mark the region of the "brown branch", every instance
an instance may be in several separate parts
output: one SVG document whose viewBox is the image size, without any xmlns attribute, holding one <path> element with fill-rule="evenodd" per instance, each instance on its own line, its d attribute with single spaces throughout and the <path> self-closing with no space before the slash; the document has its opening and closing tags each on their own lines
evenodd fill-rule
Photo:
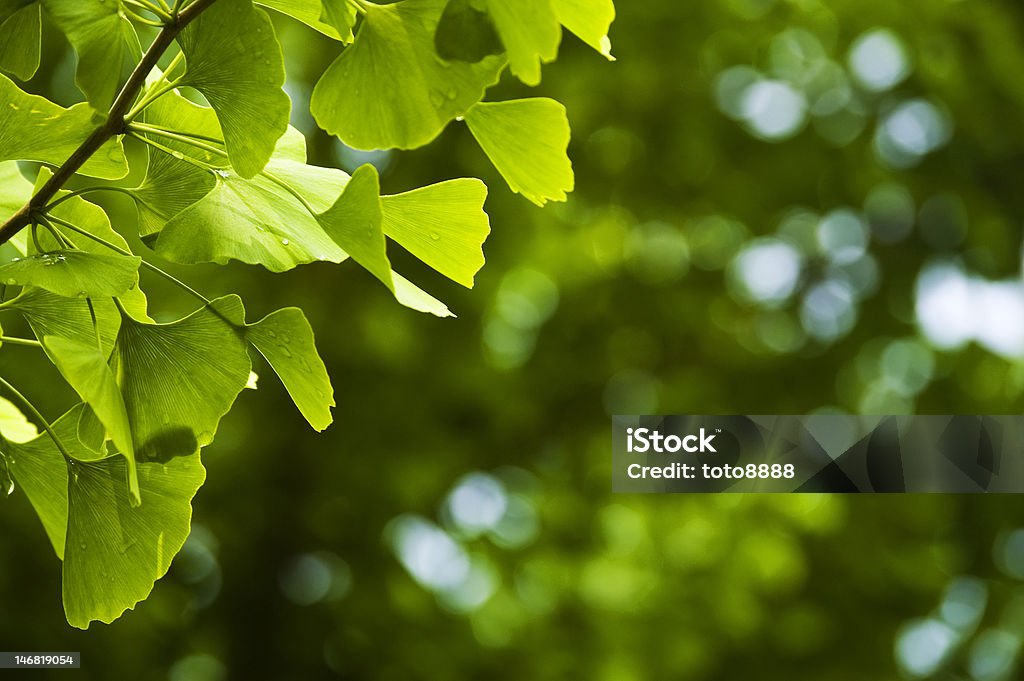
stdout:
<svg viewBox="0 0 1024 681">
<path fill-rule="evenodd" d="M 144 87 L 149 74 L 175 39 L 187 25 L 217 0 L 196 0 L 179 12 L 159 33 L 125 83 L 109 111 L 105 123 L 91 133 L 25 206 L 16 213 L 0 227 L 0 245 L 4 244 L 23 229 L 32 223 L 34 214 L 43 209 L 64 185 L 104 144 L 115 136 L 125 134 L 127 125 L 125 118 L 137 96 Z"/>
</svg>

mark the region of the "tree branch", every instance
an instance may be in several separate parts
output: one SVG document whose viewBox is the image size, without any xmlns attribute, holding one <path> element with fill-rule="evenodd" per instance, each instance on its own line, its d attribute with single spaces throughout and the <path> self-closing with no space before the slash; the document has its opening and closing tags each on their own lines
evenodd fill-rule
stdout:
<svg viewBox="0 0 1024 681">
<path fill-rule="evenodd" d="M 125 134 L 127 130 L 126 116 L 137 96 L 144 87 L 149 74 L 175 39 L 187 25 L 213 4 L 217 0 L 195 0 L 179 12 L 161 30 L 125 83 L 108 113 L 105 123 L 91 133 L 26 205 L 0 226 L 0 245 L 4 244 L 33 221 L 33 215 L 44 208 L 63 186 L 104 144 L 115 136 Z"/>
</svg>

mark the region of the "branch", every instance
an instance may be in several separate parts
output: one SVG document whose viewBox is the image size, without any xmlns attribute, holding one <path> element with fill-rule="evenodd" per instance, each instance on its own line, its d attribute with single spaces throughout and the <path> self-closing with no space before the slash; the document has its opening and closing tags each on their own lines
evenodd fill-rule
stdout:
<svg viewBox="0 0 1024 681">
<path fill-rule="evenodd" d="M 33 215 L 44 208 L 70 178 L 111 138 L 127 133 L 126 116 L 137 96 L 144 87 L 149 74 L 175 39 L 187 25 L 213 4 L 217 0 L 196 0 L 179 12 L 162 29 L 148 49 L 124 85 L 108 113 L 105 123 L 90 134 L 86 139 L 54 173 L 50 180 L 30 199 L 28 203 L 0 227 L 0 245 L 4 244 L 33 221 Z"/>
</svg>

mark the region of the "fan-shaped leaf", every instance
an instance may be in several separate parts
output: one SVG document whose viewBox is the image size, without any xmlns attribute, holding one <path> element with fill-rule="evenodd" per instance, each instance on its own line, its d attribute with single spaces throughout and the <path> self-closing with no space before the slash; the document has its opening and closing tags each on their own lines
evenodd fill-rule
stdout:
<svg viewBox="0 0 1024 681">
<path fill-rule="evenodd" d="M 138 39 L 130 22 L 121 15 L 119 0 L 41 0 L 44 7 L 57 26 L 67 37 L 78 55 L 78 67 L 76 73 L 76 82 L 91 105 L 97 109 L 107 110 L 113 102 L 122 81 L 121 75 L 127 57 L 140 52 Z"/>
<path fill-rule="evenodd" d="M 379 177 L 374 166 L 367 164 L 357 169 L 346 186 L 344 192 L 332 207 L 316 218 L 328 235 L 357 262 L 393 291 L 390 263 L 386 253 L 386 243 L 382 225 L 383 218 L 379 188 Z"/>
<path fill-rule="evenodd" d="M 547 200 L 564 201 L 567 193 L 574 189 L 574 173 L 567 152 L 570 130 L 564 105 L 545 97 L 475 105 L 466 115 L 465 120 L 477 141 L 513 191 L 520 193 L 535 204 L 543 206 Z"/>
<path fill-rule="evenodd" d="M 527 85 L 538 85 L 541 79 L 541 64 L 552 61 L 557 57 L 561 36 L 561 28 L 552 6 L 552 0 L 486 0 L 487 7 L 505 47 L 511 72 Z"/>
<path fill-rule="evenodd" d="M 253 7 L 251 0 L 219 0 L 195 19 L 180 35 L 179 42 L 186 58 L 188 68 L 184 82 L 200 91 L 215 110 L 223 130 L 226 149 L 233 167 L 242 177 L 251 178 L 263 169 L 273 154 L 277 141 L 287 130 L 290 111 L 290 100 L 283 90 L 285 75 L 282 53 L 269 18 L 263 10 Z"/>
<path fill-rule="evenodd" d="M 23 81 L 30 80 L 37 70 L 40 62 L 41 42 L 41 9 L 33 0 L 7 0 L 0 3 L 0 71 L 8 73 Z"/>
<path fill-rule="evenodd" d="M 259 322 L 245 326 L 246 339 L 260 352 L 280 378 L 296 406 L 314 429 L 322 431 L 332 423 L 331 407 L 335 406 L 334 393 L 326 368 L 316 349 L 313 331 L 303 312 L 297 308 L 285 308 L 272 313 Z"/>
<path fill-rule="evenodd" d="M 573 33 L 608 59 L 614 61 L 611 51 L 611 42 L 608 36 L 609 29 L 615 18 L 615 9 L 613 0 L 552 0 L 554 9 L 562 24 Z"/>
<path fill-rule="evenodd" d="M 66 297 L 114 297 L 122 295 L 137 284 L 141 258 L 84 252 L 79 250 L 62 250 L 49 253 L 35 255 L 16 261 L 0 265 L 0 283 L 9 285 L 36 286 Z"/>
<path fill-rule="evenodd" d="M 58 336 L 78 341 L 84 344 L 95 343 L 98 334 L 100 341 L 100 347 L 106 355 L 112 349 L 120 324 L 120 315 L 111 299 L 90 300 L 63 297 L 38 288 L 29 288 L 10 301 L 0 304 L 0 309 L 15 309 L 25 318 L 37 339 L 41 340 L 48 336 Z M 95 328 L 93 321 L 95 312 Z"/>
<path fill-rule="evenodd" d="M 12 442 L 19 443 L 27 442 L 37 437 L 39 433 L 36 425 L 29 421 L 17 406 L 5 398 L 0 397 L 0 437 Z"/>
<path fill-rule="evenodd" d="M 485 263 L 482 246 L 490 231 L 489 219 L 483 208 L 487 195 L 487 187 L 480 180 L 463 178 L 432 185 L 401 194 L 382 197 L 383 213 L 383 227 L 385 234 L 437 271 L 467 287 L 472 288 L 475 275 Z"/>
<path fill-rule="evenodd" d="M 41 97 L 25 93 L 6 77 L 0 74 L 0 160 L 27 160 L 60 166 L 100 123 L 88 105 L 81 104 L 65 109 Z M 107 142 L 80 170 L 82 174 L 109 179 L 121 179 L 128 173 L 128 167 L 120 139 Z"/>
<path fill-rule="evenodd" d="M 482 97 L 486 88 L 496 82 L 504 61 L 499 57 L 487 57 L 477 63 L 449 62 L 439 59 L 434 46 L 434 34 L 447 0 L 405 0 L 389 5 L 368 5 L 355 41 L 327 70 L 314 90 L 310 109 L 321 127 L 357 149 L 414 148 L 430 142 L 453 119 L 463 114 Z"/>
<path fill-rule="evenodd" d="M 209 305 L 178 321 L 167 324 L 154 324 L 140 321 L 124 314 L 113 355 L 113 363 L 128 414 L 136 454 L 140 461 L 151 460 L 166 461 L 172 457 L 189 455 L 211 442 L 221 418 L 229 411 L 237 396 L 248 382 L 251 366 L 240 328 L 244 323 L 244 310 L 238 296 L 228 296 L 214 301 Z"/>
<path fill-rule="evenodd" d="M 355 10 L 346 0 L 315 0 L 258 0 L 256 4 L 281 12 L 334 39 L 349 44 L 352 40 L 352 28 L 354 24 Z M 351 15 L 352 19 L 347 29 L 339 33 L 339 25 L 327 16 L 329 2 L 332 12 L 341 11 Z M 334 4 L 342 6 L 335 9 Z"/>
</svg>

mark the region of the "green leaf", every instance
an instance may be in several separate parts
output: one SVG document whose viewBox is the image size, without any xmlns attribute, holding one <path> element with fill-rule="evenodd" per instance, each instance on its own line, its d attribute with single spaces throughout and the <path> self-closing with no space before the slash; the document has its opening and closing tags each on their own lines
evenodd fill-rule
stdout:
<svg viewBox="0 0 1024 681">
<path fill-rule="evenodd" d="M 343 171 L 306 165 L 304 146 L 297 147 L 287 134 L 279 146 L 277 155 L 262 174 L 252 179 L 245 179 L 226 169 L 214 174 L 215 187 L 202 199 L 177 215 L 166 224 L 153 246 L 158 254 L 170 261 L 186 264 L 213 262 L 222 264 L 232 259 L 251 264 L 261 265 L 274 272 L 286 271 L 299 265 L 317 261 L 343 262 L 348 256 L 324 231 L 311 211 L 296 197 L 295 192 L 316 212 L 325 210 L 335 202 L 350 178 Z M 290 192 L 281 183 L 294 187 Z"/>
<path fill-rule="evenodd" d="M 141 258 L 83 252 L 79 250 L 62 250 L 36 255 L 0 265 L 0 282 L 9 285 L 36 286 L 66 297 L 112 297 L 121 296 L 136 285 Z"/>
<path fill-rule="evenodd" d="M 180 320 L 167 324 L 156 324 L 140 321 L 124 314 L 113 355 L 113 364 L 127 410 L 137 457 L 141 461 L 149 460 L 166 461 L 173 457 L 190 455 L 213 440 L 219 421 L 230 409 L 236 398 L 248 382 L 251 366 L 245 343 L 239 330 L 244 323 L 244 309 L 238 296 L 226 296 Z"/>
<path fill-rule="evenodd" d="M 148 596 L 157 580 L 163 577 L 190 532 L 191 501 L 205 480 L 205 472 L 198 454 L 176 458 L 166 463 L 139 463 L 138 469 L 142 506 L 133 509 L 123 492 L 126 458 L 117 456 L 94 460 L 92 452 L 79 440 L 79 425 L 84 406 L 79 404 L 51 426 L 73 458 L 68 464 L 46 433 L 25 445 L 0 440 L 17 485 L 23 490 L 43 524 L 58 557 L 63 560 L 63 594 L 66 617 L 71 625 L 85 629 L 93 621 L 111 622 Z"/>
<path fill-rule="evenodd" d="M 311 110 L 319 125 L 351 146 L 358 149 L 411 148 L 422 146 L 436 137 L 448 122 L 461 115 L 482 98 L 486 88 L 496 82 L 504 63 L 502 57 L 488 57 L 477 63 L 445 62 L 435 53 L 434 34 L 445 6 L 446 0 L 405 0 L 389 5 L 368 5 L 355 41 L 326 71 L 312 93 Z"/>
<path fill-rule="evenodd" d="M 357 18 L 356 5 L 350 0 L 323 0 L 321 21 L 333 27 L 342 42 L 349 45 L 354 39 L 353 31 Z"/>
<path fill-rule="evenodd" d="M 140 463 L 138 472 L 143 505 L 133 509 L 121 491 L 125 474 L 125 458 L 114 457 L 94 462 L 75 462 L 68 487 L 68 524 L 63 573 L 63 598 L 66 617 L 71 626 L 84 629 L 93 621 L 110 623 L 149 596 L 156 581 L 164 576 L 189 535 L 192 515 L 191 501 L 205 480 L 206 473 L 197 453 L 162 463 Z"/>
<path fill-rule="evenodd" d="M 349 25 L 347 32 L 339 33 L 338 28 L 329 21 L 327 15 L 327 3 L 333 3 L 334 0 L 324 0 L 323 6 L 320 0 L 259 0 L 256 4 L 281 12 L 332 38 L 347 43 L 352 42 L 352 25 Z M 347 0 L 335 0 L 342 5 L 341 10 L 352 13 L 354 22 L 354 8 L 348 7 Z"/>
<path fill-rule="evenodd" d="M 11 74 L 23 81 L 31 79 L 38 69 L 40 61 L 41 45 L 41 11 L 39 5 L 30 0 L 14 0 L 13 5 L 15 9 L 8 14 L 10 2 L 0 2 L 0 71 Z"/>
<path fill-rule="evenodd" d="M 394 284 L 394 294 L 399 303 L 409 308 L 443 318 L 456 317 L 444 303 L 436 299 L 397 273 L 392 271 L 392 277 Z"/>
<path fill-rule="evenodd" d="M 141 502 L 139 483 L 128 415 L 117 383 L 104 354 L 95 346 L 56 336 L 47 336 L 41 341 L 60 372 L 68 383 L 90 407 L 103 425 L 121 454 L 125 459 L 129 500 L 133 507 L 138 507 Z"/>
<path fill-rule="evenodd" d="M 554 9 L 562 24 L 569 30 L 608 59 L 614 61 L 611 51 L 611 44 L 608 33 L 616 14 L 613 0 L 552 0 Z"/>
<path fill-rule="evenodd" d="M 357 262 L 393 291 L 390 263 L 386 253 L 386 243 L 382 225 L 383 216 L 380 197 L 378 174 L 374 166 L 367 164 L 357 169 L 346 186 L 344 192 L 331 208 L 316 218 L 328 235 Z"/>
<path fill-rule="evenodd" d="M 33 161 L 60 166 L 101 123 L 87 104 L 81 104 L 65 109 L 41 97 L 25 93 L 6 77 L 0 74 L 0 161 L 11 160 Z M 121 179 L 128 173 L 128 164 L 119 138 L 106 143 L 80 170 L 81 174 L 108 179 Z"/>
<path fill-rule="evenodd" d="M 159 233 L 168 221 L 207 195 L 215 186 L 214 175 L 174 156 L 148 148 L 148 161 L 146 178 L 133 192 L 139 216 L 139 234 L 146 241 Z M 222 133 L 215 113 L 212 109 L 191 102 L 175 92 L 171 92 L 154 101 L 143 113 L 144 122 L 182 133 L 222 139 Z M 211 153 L 170 139 L 154 137 L 161 145 L 211 164 L 219 163 L 223 161 Z"/>
<path fill-rule="evenodd" d="M 564 201 L 574 187 L 574 173 L 567 152 L 571 132 L 564 106 L 552 99 L 536 98 L 490 103 L 479 103 L 466 114 L 465 120 L 477 141 L 513 191 L 520 193 L 537 205 L 543 206 L 547 200 Z"/>
<path fill-rule="evenodd" d="M 77 53 L 79 58 L 75 82 L 95 109 L 105 110 L 111 106 L 120 86 L 126 58 L 139 51 L 138 39 L 130 22 L 121 15 L 119 0 L 41 0 L 43 6 L 58 28 L 65 34 Z"/>
<path fill-rule="evenodd" d="M 95 343 L 98 333 L 102 350 L 106 353 L 112 349 L 120 324 L 120 315 L 111 299 L 88 300 L 62 297 L 39 288 L 28 288 L 15 298 L 0 305 L 0 309 L 15 309 L 26 319 L 35 337 L 41 341 L 48 336 L 58 336 L 89 344 Z M 93 312 L 95 313 L 96 328 L 93 323 Z"/>
<path fill-rule="evenodd" d="M 444 182 L 401 194 L 382 197 L 384 232 L 411 253 L 442 274 L 467 287 L 472 288 L 475 275 L 485 263 L 482 246 L 490 232 L 489 218 L 482 208 L 487 197 L 487 187 L 481 180 L 464 178 Z"/>
<path fill-rule="evenodd" d="M 434 36 L 435 51 L 443 59 L 449 61 L 462 61 L 476 63 L 488 56 L 501 54 L 505 51 L 492 18 L 488 13 L 473 6 L 473 0 L 449 0 L 439 20 Z"/>
<path fill-rule="evenodd" d="M 225 145 L 233 167 L 241 177 L 252 178 L 264 168 L 274 152 L 277 140 L 287 131 L 291 104 L 282 88 L 285 78 L 283 58 L 271 21 L 263 10 L 253 7 L 251 0 L 219 0 L 198 16 L 180 35 L 179 42 L 186 58 L 188 68 L 183 83 L 192 86 L 203 94 L 216 112 L 223 130 Z"/>
<path fill-rule="evenodd" d="M 36 425 L 29 421 L 16 405 L 4 398 L 0 397 L 0 437 L 15 443 L 24 443 L 36 438 L 39 434 Z"/>
<path fill-rule="evenodd" d="M 332 423 L 331 407 L 335 407 L 334 392 L 326 368 L 316 349 L 313 331 L 303 312 L 297 308 L 285 308 L 272 313 L 257 323 L 245 326 L 246 339 L 260 352 L 280 378 L 296 406 L 314 429 L 321 432 Z"/>
<path fill-rule="evenodd" d="M 561 27 L 552 7 L 552 0 L 486 0 L 487 7 L 505 47 L 511 72 L 527 85 L 535 86 L 541 82 L 541 64 L 552 61 L 557 57 L 561 36 Z"/>
<path fill-rule="evenodd" d="M 33 192 L 33 185 L 22 176 L 15 161 L 0 162 L 0 222 L 5 222 L 25 205 L 31 197 Z M 17 257 L 27 255 L 27 233 L 23 229 L 7 243 L 0 247 L 0 257 Z"/>
</svg>

